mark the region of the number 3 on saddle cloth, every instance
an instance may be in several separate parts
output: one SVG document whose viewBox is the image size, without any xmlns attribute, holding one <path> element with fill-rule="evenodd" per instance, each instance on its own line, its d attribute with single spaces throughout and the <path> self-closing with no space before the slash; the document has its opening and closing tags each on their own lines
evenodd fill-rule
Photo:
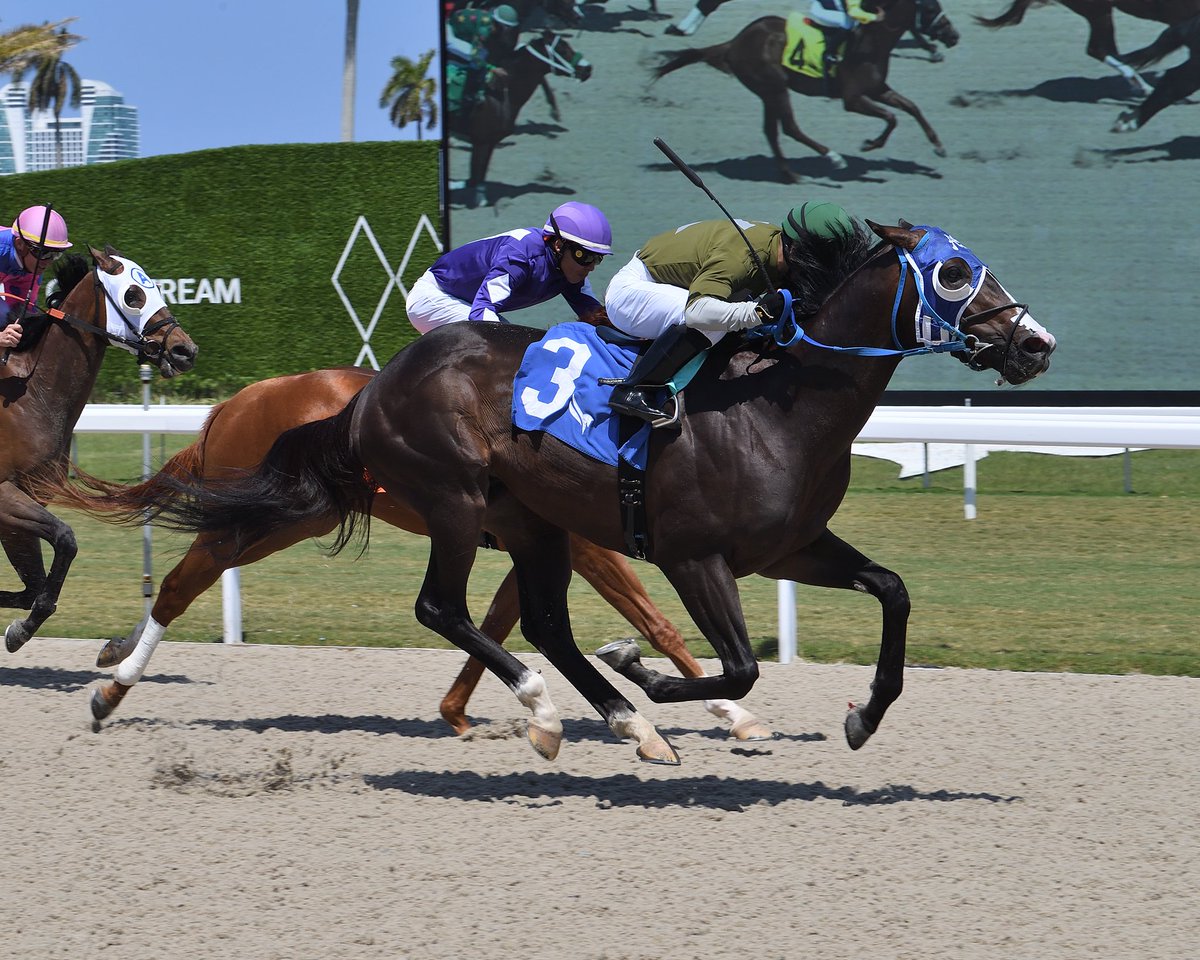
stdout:
<svg viewBox="0 0 1200 960">
<path fill-rule="evenodd" d="M 550 327 L 542 339 L 528 347 L 513 384 L 513 424 L 520 430 L 546 433 L 597 461 L 618 467 L 628 553 L 645 560 L 648 550 L 641 497 L 641 478 L 647 466 L 647 447 L 651 426 L 638 420 L 635 431 L 622 430 L 622 418 L 607 406 L 613 385 L 600 382 L 625 379 L 638 355 L 631 339 L 628 344 L 611 342 L 599 334 L 598 328 L 580 321 Z M 668 388 L 672 396 L 682 390 L 702 364 L 704 353 L 685 367 Z"/>
</svg>

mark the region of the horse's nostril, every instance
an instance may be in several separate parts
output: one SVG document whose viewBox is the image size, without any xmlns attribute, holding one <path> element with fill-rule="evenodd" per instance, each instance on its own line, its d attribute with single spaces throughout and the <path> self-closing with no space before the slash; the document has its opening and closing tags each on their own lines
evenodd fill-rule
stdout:
<svg viewBox="0 0 1200 960">
<path fill-rule="evenodd" d="M 1020 345 L 1021 350 L 1030 354 L 1040 354 L 1049 353 L 1052 349 L 1050 343 L 1043 338 L 1035 335 L 1027 338 Z"/>
</svg>

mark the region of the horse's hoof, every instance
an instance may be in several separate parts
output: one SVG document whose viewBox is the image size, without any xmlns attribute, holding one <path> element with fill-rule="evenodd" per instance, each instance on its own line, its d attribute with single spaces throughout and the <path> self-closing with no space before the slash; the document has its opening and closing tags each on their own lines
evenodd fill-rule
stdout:
<svg viewBox="0 0 1200 960">
<path fill-rule="evenodd" d="M 125 658 L 122 654 L 122 646 L 124 639 L 120 637 L 113 637 L 108 641 L 97 655 L 96 664 L 97 668 L 107 668 L 115 666 Z"/>
<path fill-rule="evenodd" d="M 735 739 L 742 742 L 771 740 L 775 738 L 775 733 L 757 718 L 749 720 L 731 727 L 730 736 Z"/>
<path fill-rule="evenodd" d="M 472 727 L 472 723 L 461 709 L 454 707 L 448 707 L 444 704 L 438 709 L 443 720 L 453 731 L 457 736 L 461 736 L 469 731 Z"/>
<path fill-rule="evenodd" d="M 1137 130 L 1136 113 L 1130 111 L 1121 114 L 1110 131 L 1116 133 L 1131 132 Z"/>
<path fill-rule="evenodd" d="M 532 720 L 527 723 L 527 737 L 535 752 L 544 759 L 551 761 L 557 757 L 562 741 L 562 733 L 561 726 L 556 730 L 552 730 L 536 725 Z"/>
<path fill-rule="evenodd" d="M 862 717 L 861 708 L 854 708 L 849 711 L 845 719 L 845 734 L 849 747 L 853 750 L 857 750 L 862 747 L 878 728 L 870 726 Z"/>
<path fill-rule="evenodd" d="M 944 146 L 939 145 L 934 147 L 934 152 L 936 156 L 943 158 L 947 156 L 947 152 Z"/>
<path fill-rule="evenodd" d="M 844 157 L 836 151 L 830 150 L 826 155 L 833 169 L 839 171 L 847 169 L 848 164 Z"/>
<path fill-rule="evenodd" d="M 636 752 L 639 759 L 645 762 L 663 765 L 677 766 L 681 765 L 681 760 L 677 752 L 664 737 L 659 736 L 639 744 Z"/>
<path fill-rule="evenodd" d="M 15 653 L 29 640 L 32 634 L 30 630 L 24 626 L 23 621 L 19 620 L 15 620 L 6 628 L 5 635 L 5 642 L 6 648 L 9 653 Z"/>
<path fill-rule="evenodd" d="M 633 638 L 623 638 L 604 645 L 596 651 L 596 656 L 615 671 L 622 674 L 631 666 L 640 662 L 640 650 L 637 641 Z"/>
<path fill-rule="evenodd" d="M 937 63 L 944 62 L 945 58 L 944 54 L 939 51 L 933 51 L 930 55 L 930 62 Z"/>
<path fill-rule="evenodd" d="M 94 690 L 90 702 L 91 712 L 96 721 L 105 720 L 116 708 L 120 704 L 131 687 L 115 681 Z"/>
</svg>

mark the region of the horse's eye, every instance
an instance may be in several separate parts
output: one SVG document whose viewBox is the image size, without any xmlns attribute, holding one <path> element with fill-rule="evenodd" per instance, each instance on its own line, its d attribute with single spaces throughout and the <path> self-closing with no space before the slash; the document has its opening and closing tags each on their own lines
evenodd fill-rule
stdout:
<svg viewBox="0 0 1200 960">
<path fill-rule="evenodd" d="M 130 287 L 125 293 L 123 298 L 127 306 L 134 309 L 139 309 L 146 304 L 146 296 L 143 290 L 139 287 Z"/>
<path fill-rule="evenodd" d="M 942 266 L 939 273 L 939 280 L 946 287 L 952 289 L 961 287 L 971 281 L 972 275 L 970 268 L 962 258 L 955 258 L 945 262 Z"/>
</svg>

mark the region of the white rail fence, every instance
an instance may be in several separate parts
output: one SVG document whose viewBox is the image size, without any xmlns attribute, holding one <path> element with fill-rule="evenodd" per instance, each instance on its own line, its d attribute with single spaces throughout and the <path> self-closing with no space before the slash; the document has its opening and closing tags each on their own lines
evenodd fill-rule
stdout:
<svg viewBox="0 0 1200 960">
<path fill-rule="evenodd" d="M 1084 447 L 1176 449 L 1200 449 L 1200 407 L 1065 407 L 885 406 L 877 408 L 858 437 L 859 442 L 895 442 L 966 445 L 967 454 L 964 466 L 964 518 L 974 518 L 975 456 L 972 448 L 977 445 Z M 76 428 L 77 432 L 139 433 L 145 436 L 164 433 L 191 434 L 198 432 L 210 408 L 206 405 L 159 405 L 93 404 L 86 406 Z M 779 581 L 779 662 L 791 662 L 796 656 L 795 583 Z M 224 642 L 241 642 L 242 634 L 239 572 L 228 570 L 222 577 Z"/>
</svg>

